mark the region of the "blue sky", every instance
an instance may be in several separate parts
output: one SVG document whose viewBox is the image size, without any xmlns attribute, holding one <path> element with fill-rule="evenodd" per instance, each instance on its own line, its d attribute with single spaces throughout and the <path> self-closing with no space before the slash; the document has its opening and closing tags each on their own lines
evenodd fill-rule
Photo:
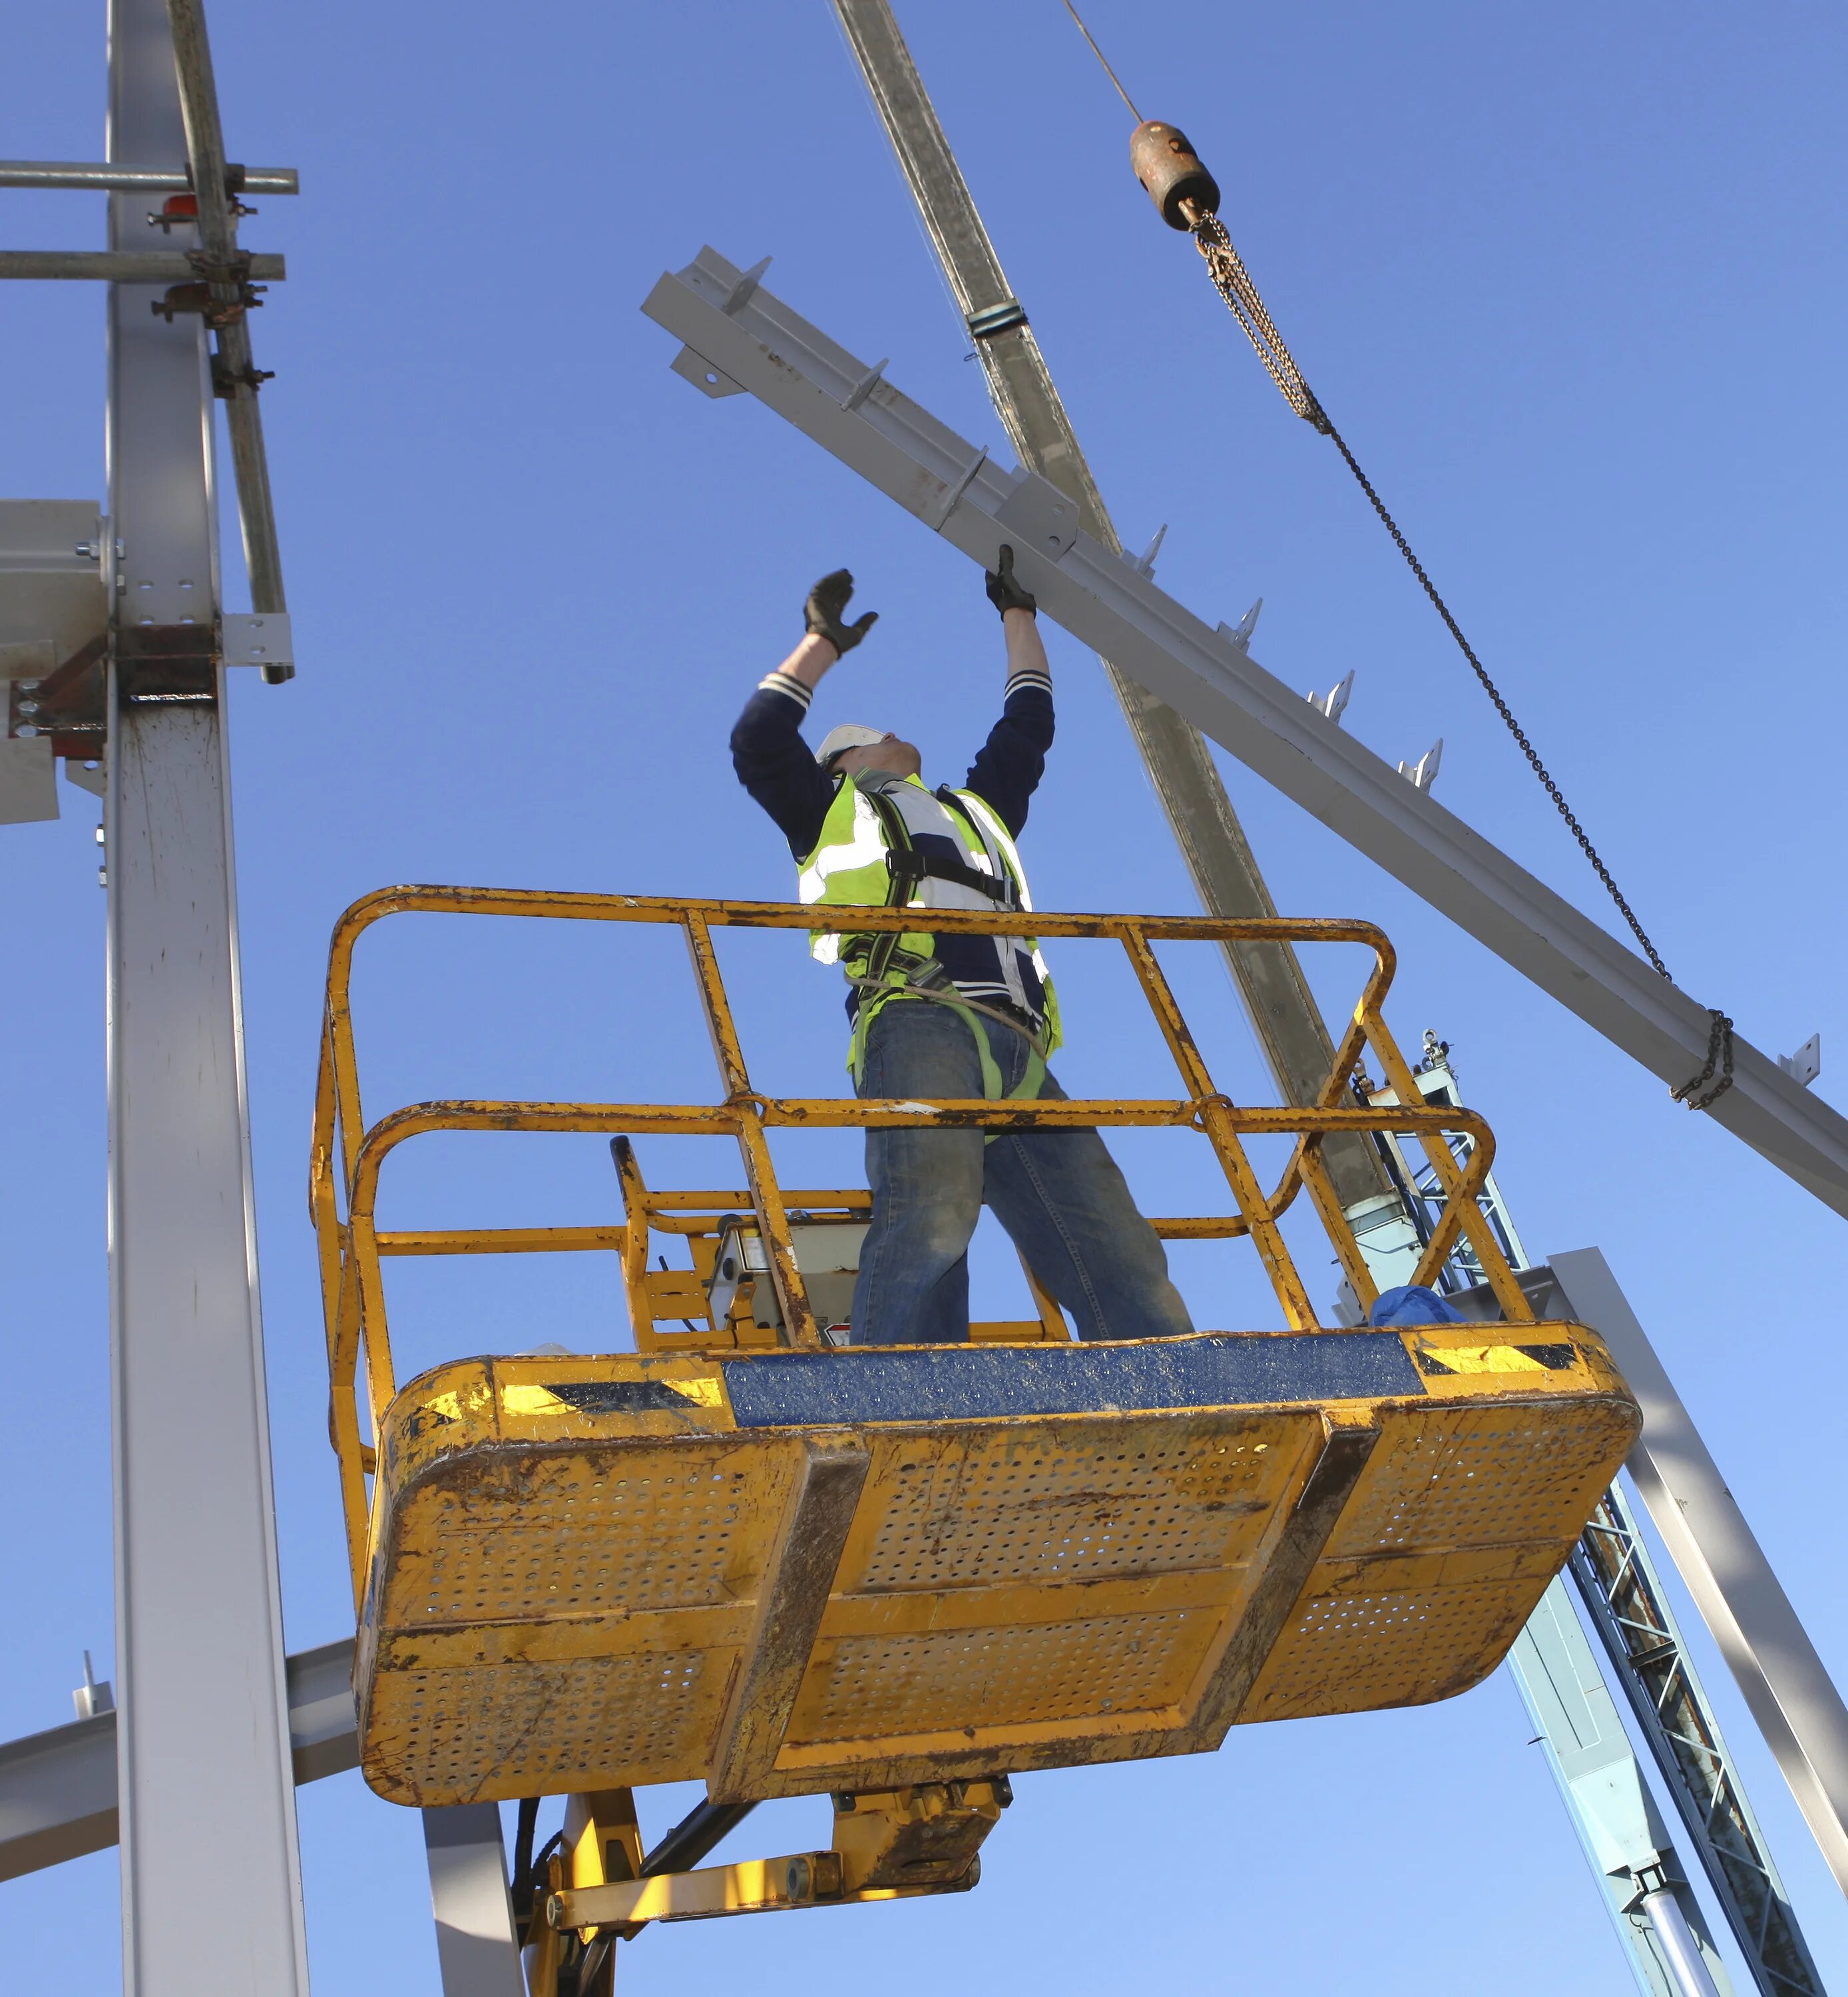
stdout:
<svg viewBox="0 0 1848 1997">
<path fill-rule="evenodd" d="M 816 703 L 820 725 L 872 719 L 908 729 L 957 778 L 995 704 L 1000 640 L 978 576 L 947 547 L 744 398 L 709 403 L 666 371 L 673 346 L 636 308 L 661 270 L 711 242 L 967 434 L 1005 454 L 998 424 L 834 23 L 822 0 L 497 9 L 219 1 L 212 16 L 233 156 L 301 168 L 299 201 L 261 201 L 247 244 L 287 252 L 291 274 L 256 319 L 300 676 L 283 688 L 240 680 L 233 725 L 255 1151 L 288 1640 L 292 1649 L 340 1635 L 348 1619 L 311 1240 L 302 1202 L 326 938 L 348 902 L 399 880 L 781 898 L 786 854 L 734 783 L 723 752 L 736 706 L 784 653 L 808 581 L 849 563 L 884 615 Z M 1307 373 L 1496 673 L 1681 982 L 1770 1052 L 1844 1047 L 1839 10 L 1813 5 L 1287 9 L 1094 0 L 1088 14 L 1143 111 L 1181 122 L 1217 171 L 1232 231 Z M 979 1892 L 811 1920 L 717 1923 L 650 1935 L 629 1953 L 633 1992 L 712 1987 L 748 1974 L 767 1993 L 882 1971 L 898 1950 L 940 1950 L 1001 1982 L 1113 1992 L 1130 1979 L 1522 1996 L 1630 1986 L 1507 1675 L 1440 1709 L 1250 1730 L 1215 1758 L 1044 1776 L 1021 1784 Z M 1329 448 L 1291 414 L 1127 171 L 1126 119 L 1053 0 L 899 9 L 933 95 L 1127 542 L 1170 522 L 1160 579 L 1210 621 L 1267 599 L 1254 654 L 1288 682 L 1359 678 L 1346 721 L 1395 761 L 1446 741 L 1438 795 L 1601 921 L 1596 885 Z M 1287 912 L 1367 916 L 1402 957 L 1391 1023 L 1455 1048 L 1466 1095 L 1495 1126 L 1499 1178 L 1536 1252 L 1605 1248 L 1826 1658 L 1848 1664 L 1839 1574 L 1839 1466 L 1812 1412 L 1847 1388 L 1839 1221 L 1295 809 L 1229 762 L 1226 778 Z M 0 1737 L 67 1718 L 83 1650 L 110 1657 L 107 1323 L 103 1233 L 102 901 L 92 812 L 5 830 L 12 1060 L 2 1068 L 7 1526 Z M 710 1080 L 683 972 L 671 954 L 604 937 L 405 922 L 361 964 L 362 1056 L 374 1113 L 432 1094 L 619 1097 Z M 1061 733 L 1024 850 L 1042 906 L 1186 911 L 1191 890 L 1093 660 L 1051 633 Z M 352 1775 L 302 1792 L 311 1953 L 322 1990 L 436 1990 L 418 1826 Z M 0 322 L 0 491 L 88 498 L 102 491 L 102 298 L 80 286 L 12 288 Z M 428 1267 L 393 1295 L 406 1365 L 555 1337 L 581 1350 L 622 1341 L 614 1273 L 595 1265 Z M 393 1185 L 406 1224 L 594 1220 L 615 1210 L 594 1140 L 434 1147 Z M 12 9 L 4 150 L 95 157 L 102 145 L 101 8 Z M 76 1996 L 118 1988 L 112 1854 L 0 1888 L 0 1961 Z M 741 948 L 733 962 L 762 1074 L 828 1088 L 839 1072 L 837 997 L 788 947 Z M 1754 1800 L 1826 1977 L 1848 1979 L 1848 1917 L 1710 1650 L 1702 1651 Z M 1120 983 L 1067 947 L 1073 1090 L 1136 1092 L 1160 1072 Z M 9 247 L 101 242 L 100 203 L 80 195 L 7 198 Z M 1203 1323 L 1273 1322 L 1248 1272 L 1202 1250 L 1181 1275 Z M 1126 1144 L 1152 1206 L 1216 1204 L 1198 1153 Z M 1226 1073 L 1257 1087 L 1249 1044 L 1209 968 L 1184 987 Z M 791 1850 L 825 1835 L 818 1805 L 779 1806 L 738 1847 Z M 649 1154 L 657 1178 L 722 1183 L 716 1145 Z M 850 1169 L 839 1150 L 790 1154 L 788 1171 Z M 990 1243 L 979 1265 L 998 1309 L 1004 1265 Z"/>
</svg>

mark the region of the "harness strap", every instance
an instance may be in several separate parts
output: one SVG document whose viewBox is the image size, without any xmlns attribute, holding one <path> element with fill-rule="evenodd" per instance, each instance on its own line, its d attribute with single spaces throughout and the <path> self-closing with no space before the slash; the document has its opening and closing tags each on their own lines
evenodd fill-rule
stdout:
<svg viewBox="0 0 1848 1997">
<path fill-rule="evenodd" d="M 888 985 L 880 988 L 881 995 L 875 1003 L 863 1005 L 857 1013 L 850 1050 L 850 1067 L 857 1090 L 863 1082 L 867 1036 L 874 1016 L 888 1004 L 905 999 L 922 999 L 943 1005 L 958 1016 L 975 1043 L 982 1080 L 984 1101 L 1037 1101 L 1048 1072 L 1046 1053 L 1040 1037 L 1004 1013 L 949 992 L 916 984 L 896 988 Z M 1028 1041 L 1029 1052 L 1021 1079 L 1012 1089 L 1004 1089 L 1001 1071 L 977 1016 L 1001 1023 Z M 986 1132 L 984 1143 L 992 1143 L 1001 1133 Z M 860 978 L 851 981 L 863 988 L 871 981 Z"/>
<path fill-rule="evenodd" d="M 889 855 L 888 863 L 896 888 L 903 882 L 902 900 L 908 901 L 912 892 L 925 878 L 940 879 L 980 893 L 1000 905 L 1014 906 L 1012 883 L 955 861 L 912 848 L 904 853 Z"/>
<path fill-rule="evenodd" d="M 936 960 L 903 947 L 902 932 L 881 932 L 870 941 L 865 974 L 848 981 L 866 996 L 857 1009 L 848 1063 L 857 1089 L 863 1079 L 867 1038 L 873 1018 L 885 1004 L 900 998 L 919 998 L 945 1005 L 960 1019 L 976 1043 L 985 1101 L 1037 1100 L 1047 1071 L 1044 1038 L 1008 1015 L 960 995 Z M 881 792 L 861 792 L 880 819 L 888 841 L 888 907 L 905 907 L 922 878 L 940 878 L 979 892 L 998 904 L 1016 907 L 1015 884 L 1005 871 L 999 879 L 954 861 L 946 861 L 918 850 L 897 803 Z M 995 1020 L 1027 1040 L 1030 1053 L 1021 1080 L 1013 1089 L 1004 1091 L 1001 1072 L 977 1016 Z M 934 794 L 940 802 L 969 823 L 961 802 L 944 788 Z M 843 957 L 858 939 L 843 939 Z M 998 1133 L 988 1133 L 984 1143 L 992 1143 Z"/>
<path fill-rule="evenodd" d="M 900 908 L 908 904 L 919 884 L 926 878 L 942 878 L 978 891 L 999 904 L 1012 906 L 1014 898 L 1013 883 L 1004 875 L 1002 880 L 919 850 L 899 808 L 891 798 L 880 792 L 861 792 L 880 821 L 886 836 L 888 881 L 885 905 Z M 915 954 L 902 948 L 901 932 L 884 932 L 873 940 L 868 948 L 867 972 L 874 981 L 884 982 L 895 961 L 917 962 Z M 843 955 L 853 940 L 846 940 Z"/>
</svg>

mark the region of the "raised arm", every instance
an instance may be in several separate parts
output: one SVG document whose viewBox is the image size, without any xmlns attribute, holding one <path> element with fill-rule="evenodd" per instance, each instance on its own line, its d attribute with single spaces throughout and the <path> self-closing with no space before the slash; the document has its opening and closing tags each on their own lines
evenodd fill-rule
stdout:
<svg viewBox="0 0 1848 1997">
<path fill-rule="evenodd" d="M 805 605 L 805 635 L 781 664 L 760 682 L 732 731 L 730 743 L 735 771 L 748 792 L 777 823 L 798 861 L 805 859 L 816 844 L 835 785 L 821 769 L 800 733 L 815 685 L 844 653 L 860 642 L 877 618 L 870 611 L 849 625 L 842 619 L 853 586 L 851 574 L 844 569 L 833 572 L 814 586 Z"/>
<path fill-rule="evenodd" d="M 1003 713 L 969 771 L 966 785 L 991 805 L 1016 838 L 1026 824 L 1029 802 L 1043 772 L 1045 757 L 1053 740 L 1054 723 L 1049 662 L 1036 621 L 1036 601 L 1014 577 L 1012 547 L 1002 547 L 998 569 L 987 577 L 987 593 L 1002 617 L 1007 672 Z"/>
<path fill-rule="evenodd" d="M 1016 680 L 1029 674 L 1050 696 L 1051 685 L 1049 661 L 1036 623 L 1036 600 L 1014 576 L 1014 550 L 1005 543 L 1000 550 L 998 570 L 986 575 L 986 593 L 1002 617 L 1007 667 L 1007 691 L 1012 693 Z"/>
</svg>

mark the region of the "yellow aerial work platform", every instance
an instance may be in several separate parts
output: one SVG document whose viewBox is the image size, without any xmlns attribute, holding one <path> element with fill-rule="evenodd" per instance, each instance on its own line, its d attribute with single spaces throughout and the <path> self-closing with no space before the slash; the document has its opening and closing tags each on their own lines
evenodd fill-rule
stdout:
<svg viewBox="0 0 1848 1997">
<path fill-rule="evenodd" d="M 630 1786 L 702 1778 L 719 1802 L 829 1791 L 844 1797 L 833 1853 L 643 1882 L 631 1814 L 589 1868 L 553 1861 L 550 1930 L 964 1885 L 1012 1771 L 1212 1749 L 1233 1724 L 1427 1702 L 1465 1690 L 1497 1664 L 1565 1557 L 1637 1433 L 1639 1412 L 1595 1333 L 1533 1316 L 1477 1199 L 1493 1154 L 1488 1129 L 1470 1112 L 1358 1102 L 1352 1078 L 1371 1059 L 1404 1105 L 1422 1099 L 1380 1015 L 1392 966 L 1386 939 L 1364 923 L 1035 916 L 1041 936 L 1115 939 L 1126 951 L 1181 1074 L 1174 1099 L 927 1102 L 765 1098 L 750 1082 L 712 944 L 719 927 L 808 928 L 803 907 L 416 887 L 358 902 L 335 932 L 317 1107 L 312 1188 L 325 1284 L 333 1408 L 360 1626 L 355 1678 L 365 1776 L 381 1795 L 409 1805 L 572 1793 L 586 1822 Z M 829 1349 L 868 1209 L 864 1192 L 783 1193 L 765 1136 L 778 1127 L 1184 1126 L 1212 1144 L 1236 1212 L 1156 1224 L 1168 1236 L 1248 1236 L 1277 1292 L 1283 1328 L 1080 1345 L 1036 1284 L 1036 1319 L 980 1327 L 966 1347 Z M 437 1102 L 363 1120 L 348 998 L 353 944 L 370 923 L 407 909 L 666 924 L 683 931 L 719 1061 L 723 1099 L 706 1105 Z M 396 1145 L 426 1131 L 511 1130 L 731 1135 L 748 1183 L 738 1194 L 653 1192 L 626 1142 L 615 1144 L 626 1212 L 622 1226 L 410 1233 L 375 1226 L 379 1169 Z M 1315 1105 L 1242 1106 L 1215 1086 L 1152 949 L 1171 940 L 1363 943 L 1374 964 Z M 384 1257 L 598 1249 L 620 1257 L 637 1351 L 458 1358 L 397 1388 L 386 1330 Z M 1335 1131 L 1408 1134 L 1422 1145 L 1449 1198 L 1412 1281 L 1430 1284 L 1466 1238 L 1502 1310 L 1502 1323 L 1349 1330 L 1319 1326 L 1278 1223 L 1305 1193 L 1364 1309 L 1377 1295 L 1322 1165 L 1321 1145 Z M 1295 1138 L 1280 1182 L 1264 1192 L 1243 1141 L 1256 1133 Z M 932 912 L 938 929 L 1002 934 L 1018 916 Z M 684 1240 L 691 1269 L 650 1268 L 656 1235 Z M 855 928 L 902 927 L 902 912 L 866 909 Z"/>
</svg>

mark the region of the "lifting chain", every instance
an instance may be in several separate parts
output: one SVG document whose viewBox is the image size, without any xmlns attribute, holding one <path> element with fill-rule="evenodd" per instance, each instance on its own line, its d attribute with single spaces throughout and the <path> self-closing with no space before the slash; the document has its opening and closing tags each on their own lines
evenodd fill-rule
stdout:
<svg viewBox="0 0 1848 1997">
<path fill-rule="evenodd" d="M 1333 443 L 1439 616 L 1655 971 L 1672 984 L 1672 975 L 1550 773 L 1361 466 L 1307 384 L 1217 213 L 1191 202 L 1186 204 L 1193 236 L 1214 286 L 1246 333 L 1263 365 L 1293 410 Z M 1733 1071 L 1732 1022 L 1719 1009 L 1709 1009 L 1712 1025 L 1706 1065 L 1698 1076 L 1670 1091 L 1674 1099 L 1695 1110 L 1706 1109 L 1732 1085 Z"/>
<path fill-rule="evenodd" d="M 1705 1109 L 1732 1085 L 1734 1054 L 1732 1020 L 1718 1009 L 1709 1009 L 1711 1030 L 1705 1066 L 1696 1077 L 1670 1091 L 1674 1099 L 1694 1110 Z M 1716 1067 L 1721 1070 L 1717 1081 L 1714 1080 Z"/>
<path fill-rule="evenodd" d="M 1196 208 L 1192 233 L 1215 286 L 1247 336 L 1268 373 L 1295 412 L 1324 434 L 1333 435 L 1333 426 L 1307 385 L 1217 213 Z"/>
</svg>

